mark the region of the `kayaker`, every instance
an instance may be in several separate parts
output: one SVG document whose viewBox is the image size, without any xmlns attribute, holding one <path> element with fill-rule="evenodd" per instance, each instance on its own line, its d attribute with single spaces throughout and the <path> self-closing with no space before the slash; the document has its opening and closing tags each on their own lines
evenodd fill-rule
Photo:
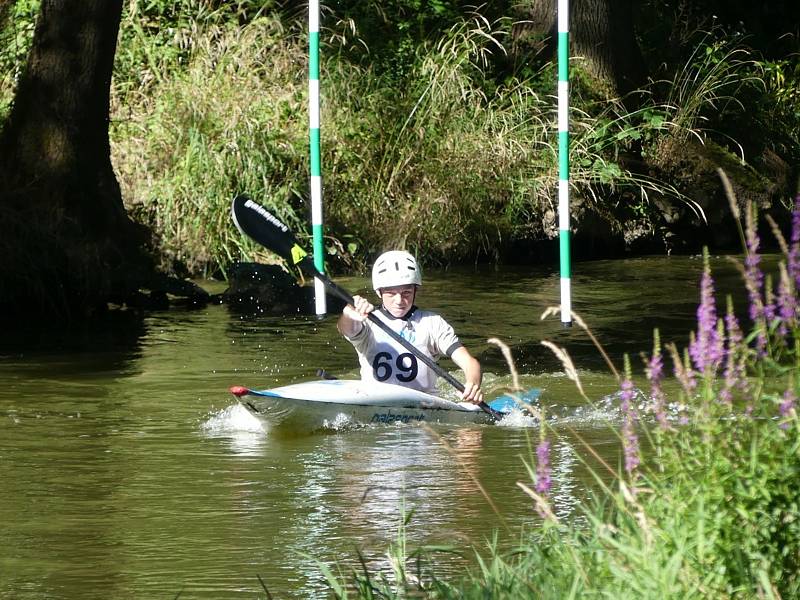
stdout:
<svg viewBox="0 0 800 600">
<path fill-rule="evenodd" d="M 436 373 L 405 348 L 368 320 L 367 315 L 373 311 L 385 323 L 424 354 L 435 360 L 442 356 L 448 356 L 464 371 L 465 379 L 462 400 L 478 404 L 484 400 L 480 386 L 482 375 L 480 364 L 462 344 L 451 326 L 439 314 L 419 309 L 415 304 L 416 294 L 422 283 L 420 270 L 414 257 L 406 251 L 388 251 L 379 256 L 372 269 L 372 285 L 382 303 L 378 309 L 363 296 L 354 295 L 354 305 L 347 305 L 338 320 L 337 327 L 341 334 L 352 343 L 358 354 L 362 380 L 372 380 L 404 386 L 432 394 L 436 393 Z"/>
</svg>

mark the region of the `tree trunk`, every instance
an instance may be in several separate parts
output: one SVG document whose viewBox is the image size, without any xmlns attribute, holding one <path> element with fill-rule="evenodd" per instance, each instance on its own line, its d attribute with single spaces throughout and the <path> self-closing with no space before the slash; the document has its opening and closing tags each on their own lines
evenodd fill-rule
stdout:
<svg viewBox="0 0 800 600">
<path fill-rule="evenodd" d="M 0 248 L 4 259 L 0 268 L 5 285 L 0 290 L 0 311 L 12 313 L 23 310 L 72 314 L 103 305 L 113 294 L 133 291 L 151 268 L 142 251 L 146 238 L 142 229 L 135 225 L 126 214 L 111 161 L 108 133 L 110 86 L 122 7 L 122 0 L 43 0 L 26 68 L 20 80 L 11 112 L 0 137 Z"/>
<path fill-rule="evenodd" d="M 646 70 L 642 55 L 634 34 L 632 0 L 571 0 L 570 5 L 570 55 L 573 61 L 578 60 L 585 66 L 586 70 L 600 81 L 610 96 L 623 96 L 638 87 L 645 81 Z M 555 54 L 557 26 L 557 0 L 533 0 L 523 8 L 521 16 L 523 21 L 515 32 L 515 39 L 533 38 L 539 41 L 539 49 L 551 55 Z"/>
</svg>

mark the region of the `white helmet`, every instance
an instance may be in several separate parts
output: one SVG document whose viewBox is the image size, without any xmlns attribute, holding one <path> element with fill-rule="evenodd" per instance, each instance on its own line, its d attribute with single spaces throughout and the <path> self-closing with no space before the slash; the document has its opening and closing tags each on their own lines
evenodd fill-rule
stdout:
<svg viewBox="0 0 800 600">
<path fill-rule="evenodd" d="M 415 259 L 410 253 L 403 251 L 388 251 L 379 256 L 372 269 L 372 279 L 373 289 L 379 293 L 380 288 L 412 284 L 421 286 L 422 282 L 420 270 Z"/>
</svg>

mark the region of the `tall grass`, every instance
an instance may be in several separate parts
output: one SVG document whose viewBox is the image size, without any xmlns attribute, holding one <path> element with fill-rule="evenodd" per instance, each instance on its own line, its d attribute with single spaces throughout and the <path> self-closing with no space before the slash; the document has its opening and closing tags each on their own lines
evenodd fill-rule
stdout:
<svg viewBox="0 0 800 600">
<path fill-rule="evenodd" d="M 594 501 L 582 504 L 580 519 L 564 522 L 550 510 L 550 470 L 548 438 L 559 435 L 557 426 L 543 425 L 543 436 L 527 467 L 532 481 L 518 483 L 542 518 L 538 529 L 522 534 L 520 546 L 507 554 L 495 549 L 477 557 L 477 565 L 465 579 L 447 582 L 430 575 L 423 579 L 367 580 L 379 582 L 364 590 L 365 574 L 358 574 L 361 585 L 356 593 L 341 576 L 332 584 L 336 597 L 525 598 L 797 598 L 800 594 L 800 423 L 797 413 L 800 360 L 798 288 L 800 284 L 800 199 L 798 195 L 788 239 L 773 226 L 785 254 L 775 284 L 760 270 L 759 241 L 754 214 L 744 214 L 745 257 L 739 264 L 750 309 L 746 322 L 733 313 L 731 300 L 718 302 L 707 257 L 700 284 L 697 324 L 684 351 L 672 345 L 662 349 L 656 334 L 653 353 L 644 357 L 646 380 L 641 383 L 648 400 L 641 406 L 628 360 L 620 375 L 620 440 L 624 461 L 609 485 L 601 476 Z M 678 396 L 664 395 L 665 358 L 671 358 Z M 643 455 L 638 444 L 644 435 L 651 450 Z M 413 549 L 406 549 L 407 559 L 421 560 Z M 563 355 L 567 368 L 572 371 L 568 355 Z"/>
<path fill-rule="evenodd" d="M 433 263 L 495 257 L 509 241 L 557 237 L 557 149 L 555 95 L 553 64 L 523 78 L 489 79 L 491 59 L 504 53 L 510 24 L 505 20 L 489 21 L 476 11 L 453 24 L 450 29 L 404 49 L 403 68 L 383 73 L 367 58 L 358 62 L 355 51 L 339 52 L 336 45 L 358 38 L 357 23 L 338 20 L 333 11 L 325 18 L 334 28 L 322 31 L 322 139 L 327 251 L 332 267 L 353 269 L 388 247 L 406 247 Z M 304 24 L 270 6 L 244 0 L 226 4 L 181 0 L 174 4 L 131 0 L 125 6 L 115 66 L 111 131 L 113 157 L 127 206 L 135 218 L 153 227 L 157 249 L 166 268 L 197 274 L 224 271 L 235 258 L 273 260 L 231 228 L 227 204 L 234 194 L 246 191 L 271 208 L 303 237 L 309 218 L 308 194 L 307 45 Z M 577 93 L 571 116 L 571 178 L 575 223 L 593 213 L 619 231 L 652 233 L 664 198 L 691 208 L 699 220 L 704 216 L 687 189 L 679 189 L 628 159 L 640 153 L 646 159 L 679 155 L 684 136 L 704 137 L 708 116 L 730 104 L 754 67 L 741 50 L 709 43 L 700 45 L 672 83 L 673 94 L 665 104 L 649 101 L 631 113 L 620 103 L 597 104 Z M 0 53 L 2 63 L 19 67 L 38 3 L 17 1 L 15 10 L 29 10 L 17 31 L 23 40 L 14 53 Z M 0 87 L 0 105 L 8 103 L 14 83 L 6 77 Z"/>
<path fill-rule="evenodd" d="M 361 240 L 372 252 L 387 247 L 408 247 L 431 259 L 448 257 L 457 259 L 479 251 L 489 255 L 498 237 L 511 234 L 516 223 L 507 210 L 516 203 L 529 202 L 532 169 L 538 164 L 543 171 L 552 166 L 546 117 L 550 106 L 517 81 L 488 98 L 480 84 L 488 53 L 504 51 L 496 30 L 478 16 L 455 26 L 437 42 L 419 48 L 417 57 L 400 81 L 371 69 L 344 63 L 336 63 L 329 90 L 333 155 L 330 165 L 331 192 L 328 196 L 332 219 Z"/>
<path fill-rule="evenodd" d="M 230 222 L 229 205 L 234 194 L 246 191 L 259 199 L 290 225 L 296 227 L 307 217 L 290 201 L 302 184 L 296 176 L 303 171 L 307 130 L 303 121 L 303 49 L 287 35 L 278 19 L 262 17 L 240 27 L 221 19 L 192 20 L 184 31 L 175 32 L 175 42 L 185 51 L 177 55 L 179 63 L 160 64 L 155 59 L 140 63 L 141 56 L 121 56 L 121 63 L 134 70 L 141 67 L 138 82 L 131 77 L 117 81 L 112 131 L 113 153 L 127 205 L 139 218 L 151 224 L 160 237 L 163 255 L 188 266 L 191 271 L 230 263 L 241 249 L 258 258 L 258 251 L 234 232 Z M 124 26 L 133 28 L 135 41 L 128 46 L 147 56 L 157 56 L 151 47 L 156 43 L 134 24 L 129 14 Z"/>
<path fill-rule="evenodd" d="M 350 268 L 388 247 L 406 247 L 434 262 L 496 256 L 498 247 L 511 239 L 556 236 L 557 153 L 554 99 L 534 92 L 534 81 L 511 79 L 503 85 L 488 85 L 485 76 L 491 55 L 504 53 L 504 21 L 491 22 L 476 13 L 437 38 L 420 45 L 402 73 L 383 73 L 322 50 L 322 162 L 329 252 Z M 114 155 L 128 206 L 159 233 L 162 254 L 194 271 L 228 265 L 237 256 L 270 260 L 235 235 L 227 219 L 227 203 L 233 194 L 245 191 L 259 198 L 301 233 L 308 218 L 308 185 L 305 38 L 296 30 L 287 30 L 277 17 L 265 14 L 240 25 L 217 10 L 187 16 L 169 37 L 160 29 L 144 28 L 132 8 L 126 14 L 115 82 Z M 649 127 L 647 135 L 653 135 L 652 121 L 630 117 L 616 120 L 575 110 L 572 181 L 585 210 L 611 215 L 604 196 L 625 189 L 645 203 L 650 192 L 691 202 L 673 187 L 653 178 L 638 176 L 620 166 L 614 146 Z M 342 35 L 329 30 L 324 37 L 333 45 Z"/>
<path fill-rule="evenodd" d="M 686 141 L 690 135 L 697 136 L 704 123 L 713 122 L 719 123 L 730 111 L 729 106 L 738 112 L 745 109 L 738 97 L 743 88 L 749 85 L 763 85 L 763 81 L 758 75 L 758 66 L 751 53 L 727 40 L 714 40 L 710 35 L 695 47 L 693 52 L 668 84 L 669 94 L 665 104 L 668 118 L 675 125 L 673 136 L 680 141 Z"/>
</svg>

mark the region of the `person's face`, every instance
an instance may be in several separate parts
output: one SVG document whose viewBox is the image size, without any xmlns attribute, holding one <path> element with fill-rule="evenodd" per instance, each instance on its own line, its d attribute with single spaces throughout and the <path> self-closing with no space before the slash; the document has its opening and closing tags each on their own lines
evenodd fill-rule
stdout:
<svg viewBox="0 0 800 600">
<path fill-rule="evenodd" d="M 404 316 L 411 307 L 414 302 L 416 291 L 416 286 L 412 284 L 380 288 L 380 297 L 384 307 L 393 316 L 399 318 Z"/>
</svg>

